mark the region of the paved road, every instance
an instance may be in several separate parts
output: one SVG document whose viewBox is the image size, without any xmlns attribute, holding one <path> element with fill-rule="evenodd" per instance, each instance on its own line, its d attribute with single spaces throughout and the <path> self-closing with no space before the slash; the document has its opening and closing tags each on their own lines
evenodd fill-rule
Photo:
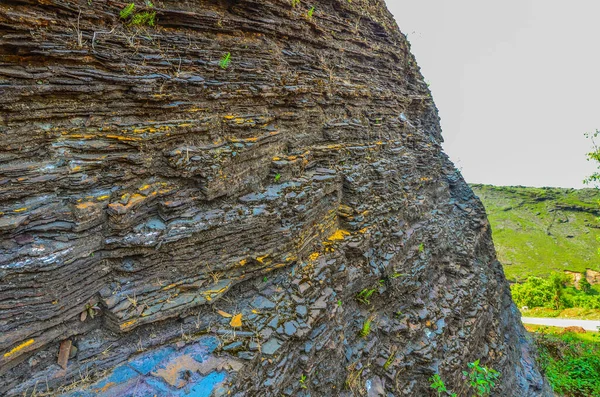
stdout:
<svg viewBox="0 0 600 397">
<path fill-rule="evenodd" d="M 522 322 L 525 324 L 543 325 L 547 326 L 564 327 L 576 326 L 581 327 L 589 331 L 598 331 L 598 327 L 600 327 L 600 321 L 582 320 L 569 319 L 551 318 L 536 318 L 522 317 Z"/>
</svg>

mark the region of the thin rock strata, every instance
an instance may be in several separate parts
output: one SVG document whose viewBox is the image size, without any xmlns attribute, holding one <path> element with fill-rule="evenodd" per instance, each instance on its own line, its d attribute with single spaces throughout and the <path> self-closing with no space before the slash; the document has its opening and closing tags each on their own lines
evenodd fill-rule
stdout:
<svg viewBox="0 0 600 397">
<path fill-rule="evenodd" d="M 0 5 L 0 395 L 13 396 L 49 392 L 68 395 L 251 396 L 429 396 L 429 376 L 439 372 L 450 388 L 458 388 L 467 363 L 477 359 L 502 373 L 497 396 L 547 396 L 495 254 L 485 210 L 442 151 L 438 113 L 406 41 L 381 0 L 318 0 L 312 12 L 303 0 L 294 6 L 290 0 L 155 1 L 152 8 L 138 0 L 132 15 L 120 18 L 125 2 L 92 0 L 5 0 Z M 155 18 L 134 26 L 131 22 L 137 13 L 156 13 Z"/>
</svg>

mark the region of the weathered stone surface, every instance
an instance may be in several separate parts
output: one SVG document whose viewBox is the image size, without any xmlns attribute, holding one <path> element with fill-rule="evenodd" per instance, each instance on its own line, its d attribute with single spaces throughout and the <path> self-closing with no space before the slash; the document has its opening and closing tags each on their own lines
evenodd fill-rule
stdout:
<svg viewBox="0 0 600 397">
<path fill-rule="evenodd" d="M 47 390 L 78 396 L 345 395 L 426 396 L 429 392 L 427 379 L 437 371 L 454 387 L 467 362 L 478 359 L 502 373 L 499 396 L 543 396 L 544 384 L 536 368 L 494 250 L 484 209 L 442 151 L 437 110 L 406 42 L 381 0 L 318 0 L 311 18 L 304 2 L 294 8 L 289 0 L 237 0 L 155 1 L 156 26 L 131 26 L 118 15 L 126 3 L 82 0 L 11 0 L 0 3 L 0 395 L 14 396 Z M 62 370 L 56 363 L 60 342 L 69 339 L 75 353 Z M 243 315 L 242 326 L 234 328 L 220 312 Z M 358 334 L 367 318 L 373 320 L 370 334 Z M 230 66 L 219 67 L 220 58 L 231 53 Z M 363 289 L 374 290 L 368 299 L 355 299 Z"/>
</svg>

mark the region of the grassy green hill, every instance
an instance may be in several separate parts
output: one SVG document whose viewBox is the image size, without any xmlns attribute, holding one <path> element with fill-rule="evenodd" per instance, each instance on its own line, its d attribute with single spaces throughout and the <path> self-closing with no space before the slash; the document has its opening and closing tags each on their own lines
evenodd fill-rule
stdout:
<svg viewBox="0 0 600 397">
<path fill-rule="evenodd" d="M 551 272 L 566 270 L 581 272 L 590 269 L 600 271 L 600 256 L 597 251 L 600 245 L 596 238 L 600 233 L 600 222 L 596 219 L 600 214 L 600 191 L 595 189 L 586 189 L 582 190 L 551 188 L 501 187 L 485 185 L 471 185 L 476 195 L 480 197 L 488 213 L 493 232 L 493 236 L 499 260 L 503 263 L 506 275 L 509 280 L 525 280 L 529 275 L 546 276 Z"/>
</svg>

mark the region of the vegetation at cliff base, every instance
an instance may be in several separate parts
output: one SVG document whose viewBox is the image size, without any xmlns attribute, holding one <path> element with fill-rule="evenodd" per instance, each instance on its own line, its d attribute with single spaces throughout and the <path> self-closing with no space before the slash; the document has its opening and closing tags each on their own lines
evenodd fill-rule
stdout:
<svg viewBox="0 0 600 397">
<path fill-rule="evenodd" d="M 579 333 L 569 332 L 559 328 L 527 326 L 528 331 L 534 331 L 534 339 L 538 348 L 539 358 L 539 363 L 554 391 L 560 395 L 567 397 L 600 397 L 600 333 L 594 332 Z"/>
</svg>

